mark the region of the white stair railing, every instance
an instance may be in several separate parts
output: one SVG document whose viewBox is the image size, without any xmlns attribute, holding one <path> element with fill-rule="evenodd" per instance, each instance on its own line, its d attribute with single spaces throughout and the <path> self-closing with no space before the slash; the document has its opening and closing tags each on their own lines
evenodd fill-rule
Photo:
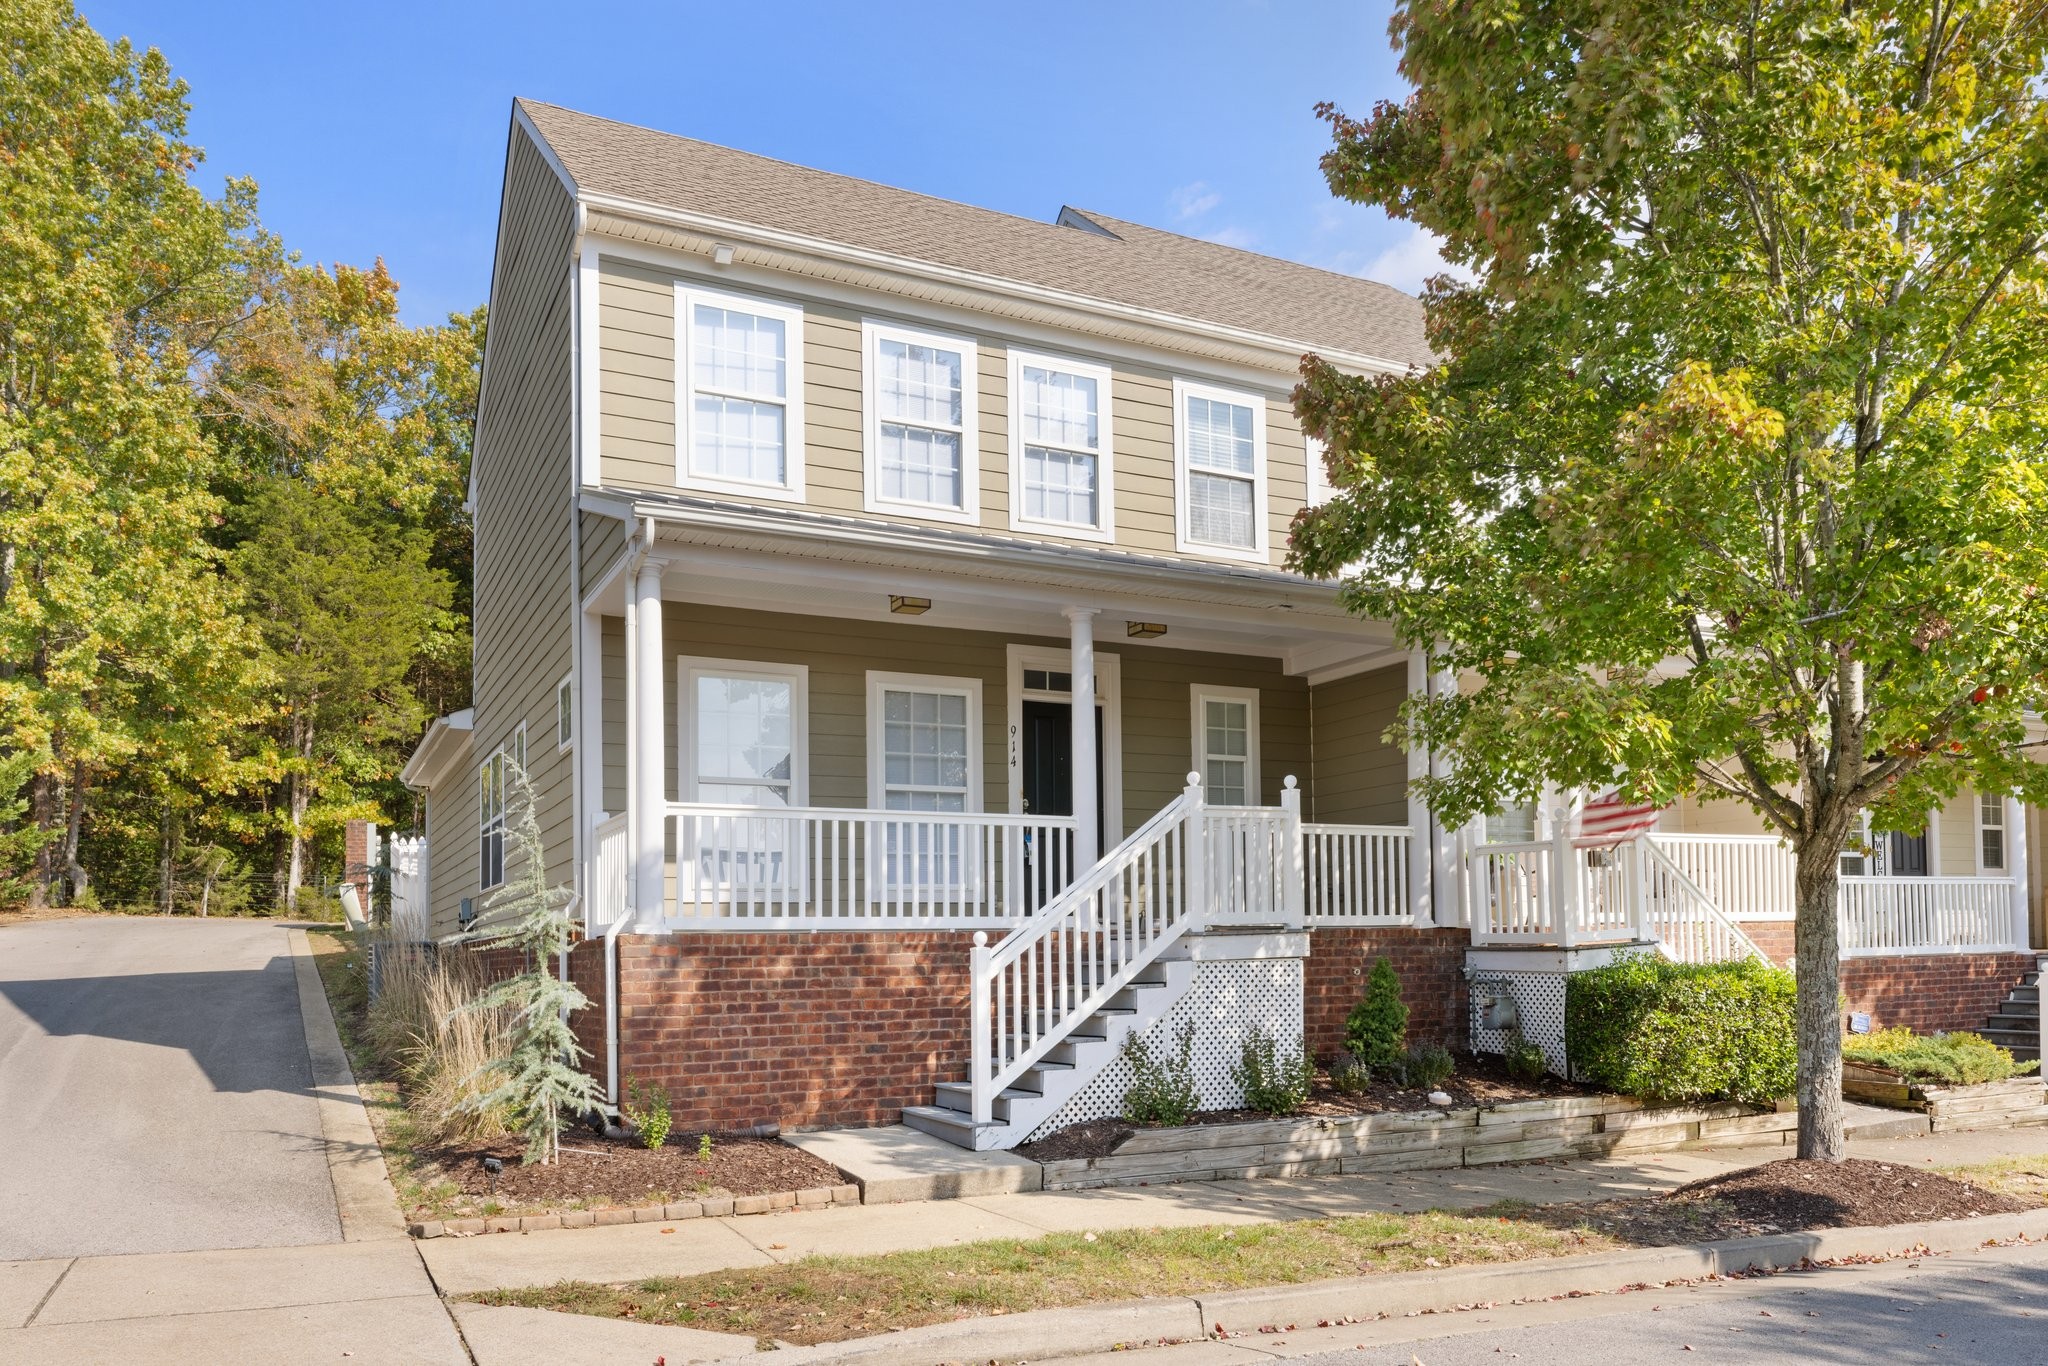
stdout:
<svg viewBox="0 0 2048 1366">
<path fill-rule="evenodd" d="M 1189 930 L 1205 923 L 1209 902 L 1208 824 L 1199 775 L 1190 773 L 1186 790 L 993 948 L 979 931 L 971 955 L 971 1043 L 969 1064 L 972 1120 L 980 1124 L 992 1121 L 994 1098 L 1066 1038 Z"/>
<path fill-rule="evenodd" d="M 1641 914 L 1641 937 L 1656 939 L 1665 955 L 1678 961 L 1693 963 L 1729 961 L 1747 957 L 1769 962 L 1768 957 L 1721 907 L 1653 840 L 1637 839 L 1629 846 L 1633 851 L 1633 896 Z"/>
</svg>

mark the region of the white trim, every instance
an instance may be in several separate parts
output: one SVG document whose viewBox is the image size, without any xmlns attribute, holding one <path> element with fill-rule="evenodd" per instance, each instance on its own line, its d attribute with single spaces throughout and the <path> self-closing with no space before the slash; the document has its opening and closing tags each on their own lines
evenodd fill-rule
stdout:
<svg viewBox="0 0 2048 1366">
<path fill-rule="evenodd" d="M 1008 352 L 1010 523 L 1011 530 L 1038 532 L 1107 543 L 1115 541 L 1114 462 L 1112 371 L 1107 364 L 1013 347 Z M 1024 513 L 1024 455 L 1026 444 L 1022 408 L 1022 372 L 1026 365 L 1093 380 L 1097 387 L 1096 491 L 1097 519 L 1092 525 L 1033 518 Z"/>
<path fill-rule="evenodd" d="M 1204 684 L 1190 683 L 1191 770 L 1202 775 L 1205 793 L 1213 804 L 1225 804 L 1215 797 L 1208 777 L 1207 764 L 1210 757 L 1206 750 L 1205 704 L 1208 700 L 1244 703 L 1247 709 L 1247 739 L 1245 805 L 1263 805 L 1260 729 L 1260 689 Z"/>
<path fill-rule="evenodd" d="M 979 677 L 934 675 L 872 670 L 866 671 L 866 700 L 867 722 L 866 755 L 868 807 L 872 810 L 886 810 L 886 777 L 884 757 L 882 696 L 886 691 L 895 690 L 958 695 L 966 699 L 967 758 L 968 764 L 964 811 L 972 813 L 982 812 L 985 806 L 983 757 L 987 739 L 983 722 L 983 682 Z"/>
<path fill-rule="evenodd" d="M 979 480 L 979 349 L 975 339 L 965 335 L 936 332 L 881 318 L 863 318 L 861 326 L 861 374 L 863 417 L 863 510 L 883 516 L 905 516 L 969 525 L 980 523 Z M 875 384 L 877 347 L 883 339 L 956 352 L 961 358 L 961 503 L 958 509 L 924 502 L 883 498 L 880 492 L 880 421 Z"/>
<path fill-rule="evenodd" d="M 1098 757 L 1103 787 L 1103 849 L 1113 848 L 1124 837 L 1124 748 L 1122 740 L 1121 658 L 1098 641 L 1095 656 L 1095 670 L 1103 723 L 1102 742 Z M 1071 673 L 1071 651 L 1066 648 L 1011 644 L 1006 647 L 1006 708 L 1004 744 L 1007 773 L 1007 803 L 1010 813 L 1023 813 L 1021 744 L 1022 704 L 1027 699 L 1072 703 L 1071 692 L 1033 690 L 1027 694 L 1022 683 L 1026 668 Z"/>
<path fill-rule="evenodd" d="M 576 714 L 577 699 L 574 684 L 575 674 L 573 670 L 559 681 L 555 693 L 555 714 L 557 741 L 556 752 L 560 754 L 570 751 L 574 747 L 578 718 Z M 564 721 L 566 715 L 567 727 L 565 734 Z"/>
<path fill-rule="evenodd" d="M 1304 484 L 1305 507 L 1317 507 L 1328 501 L 1335 491 L 1329 480 L 1324 460 L 1327 444 L 1315 437 L 1303 432 Z"/>
<path fill-rule="evenodd" d="M 479 894 L 497 889 L 505 883 L 505 838 L 509 808 L 505 790 L 505 747 L 501 744 L 477 764 L 478 828 L 472 848 L 479 860 L 475 870 Z M 496 859 L 497 879 L 487 881 L 483 842 L 493 835 L 497 836 Z M 493 813 L 486 791 L 487 778 L 496 794 L 496 809 Z"/>
<path fill-rule="evenodd" d="M 695 717 L 693 707 L 694 679 L 702 675 L 792 682 L 792 764 L 790 806 L 808 806 L 810 766 L 808 714 L 809 667 L 803 665 L 689 656 L 678 656 L 678 700 L 678 801 L 687 802 L 699 801 Z"/>
<path fill-rule="evenodd" d="M 1175 538 L 1177 551 L 1184 554 L 1236 560 L 1266 566 L 1270 561 L 1268 528 L 1270 489 L 1267 457 L 1266 400 L 1261 394 L 1201 383 L 1177 376 L 1173 382 L 1173 444 L 1175 491 Z M 1190 477 L 1187 449 L 1187 401 L 1197 397 L 1250 409 L 1253 416 L 1252 525 L 1254 540 L 1252 547 L 1235 547 L 1192 540 L 1189 529 Z"/>
<path fill-rule="evenodd" d="M 581 244 L 576 263 L 575 285 L 576 337 L 576 387 L 579 483 L 585 486 L 602 485 L 601 431 L 602 421 L 601 385 L 602 349 L 600 317 L 601 297 L 600 253 L 594 241 Z"/>
<path fill-rule="evenodd" d="M 1927 876 L 1931 878 L 1946 875 L 1941 865 L 1940 808 L 1937 806 L 1929 810 L 1925 835 L 1927 854 Z"/>
<path fill-rule="evenodd" d="M 1973 859 L 1976 876 L 2011 877 L 2013 837 L 2007 818 L 2009 811 L 2006 798 L 2002 795 L 1982 793 L 1972 790 L 1970 799 L 1973 807 L 1972 831 L 1974 844 Z M 1999 823 L 1997 827 L 2002 833 L 2002 865 L 1995 868 L 1986 864 L 1984 857 L 1984 803 L 1987 799 L 1994 802 L 1999 810 Z"/>
<path fill-rule="evenodd" d="M 677 488 L 801 504 L 805 500 L 804 311 L 798 304 L 713 287 L 678 278 L 673 283 L 675 462 Z M 783 322 L 785 330 L 784 394 L 777 400 L 764 395 L 726 394 L 755 402 L 781 402 L 784 409 L 784 479 L 778 483 L 693 474 L 689 463 L 694 446 L 695 385 L 693 363 L 691 313 L 698 303 Z"/>
</svg>

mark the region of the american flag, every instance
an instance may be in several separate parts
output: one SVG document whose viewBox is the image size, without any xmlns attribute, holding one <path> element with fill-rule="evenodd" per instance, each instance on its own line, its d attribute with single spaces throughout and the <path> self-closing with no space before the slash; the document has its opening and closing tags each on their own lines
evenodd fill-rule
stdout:
<svg viewBox="0 0 2048 1366">
<path fill-rule="evenodd" d="M 1611 847 L 1625 842 L 1654 827 L 1662 810 L 1653 804 L 1625 802 L 1617 790 L 1588 802 L 1580 814 L 1577 843 L 1588 847 Z"/>
</svg>

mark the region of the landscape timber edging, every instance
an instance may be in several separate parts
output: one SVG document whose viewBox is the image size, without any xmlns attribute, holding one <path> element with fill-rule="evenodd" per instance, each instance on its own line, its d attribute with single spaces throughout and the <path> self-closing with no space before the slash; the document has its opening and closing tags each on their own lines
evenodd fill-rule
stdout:
<svg viewBox="0 0 2048 1366">
<path fill-rule="evenodd" d="M 474 1236 L 489 1233 L 530 1232 L 568 1228 L 602 1227 L 769 1213 L 792 1209 L 810 1209 L 861 1204 L 859 1186 L 850 1183 L 791 1192 L 715 1198 L 637 1207 L 574 1210 L 532 1215 L 502 1215 L 409 1223 L 406 1232 L 415 1239 Z"/>
<path fill-rule="evenodd" d="M 1111 1155 L 1043 1162 L 1045 1190 L 1142 1183 L 1302 1176 L 1470 1167 L 1557 1157 L 1592 1157 L 1673 1149 L 1694 1144 L 1783 1143 L 1796 1131 L 1797 1115 L 1731 1102 L 1692 1106 L 1650 1107 L 1633 1097 L 1596 1095 L 1510 1102 L 1482 1107 L 1299 1118 L 1137 1130 Z"/>
<path fill-rule="evenodd" d="M 1843 1062 L 1843 1092 L 1846 1098 L 1929 1114 L 1932 1132 L 2048 1124 L 2048 1085 L 2039 1074 L 1966 1085 L 1944 1086 L 1911 1081 L 1892 1069 L 1865 1063 Z"/>
</svg>

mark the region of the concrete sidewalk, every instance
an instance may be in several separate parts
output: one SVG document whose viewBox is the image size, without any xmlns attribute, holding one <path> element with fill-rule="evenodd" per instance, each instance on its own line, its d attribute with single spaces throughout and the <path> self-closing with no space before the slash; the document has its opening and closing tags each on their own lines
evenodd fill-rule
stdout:
<svg viewBox="0 0 2048 1366">
<path fill-rule="evenodd" d="M 1654 1153 L 1635 1160 L 1610 1159 L 1375 1175 L 1317 1177 L 988 1195 L 925 1203 L 845 1207 L 733 1218 L 429 1240 L 417 1246 L 444 1295 L 568 1280 L 615 1282 L 794 1261 L 810 1255 L 860 1255 L 1007 1238 L 1029 1239 L 1057 1231 L 1258 1223 L 1368 1213 L 1477 1208 L 1508 1199 L 1543 1204 L 1657 1194 L 1688 1182 L 1790 1156 L 1783 1146 Z M 2048 1129 L 2010 1129 L 1852 1143 L 1852 1155 L 1923 1166 L 1982 1161 L 2009 1155 L 2048 1155 Z"/>
</svg>

